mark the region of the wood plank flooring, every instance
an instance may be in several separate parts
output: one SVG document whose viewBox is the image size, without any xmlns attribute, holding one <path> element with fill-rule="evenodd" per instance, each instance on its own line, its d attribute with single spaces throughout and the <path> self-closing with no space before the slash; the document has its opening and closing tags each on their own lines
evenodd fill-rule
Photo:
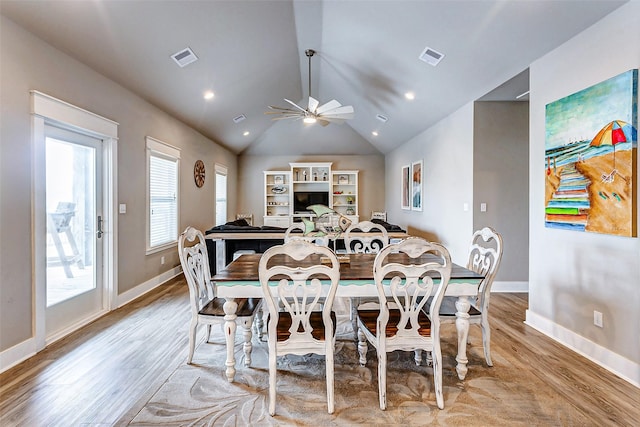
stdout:
<svg viewBox="0 0 640 427">
<path fill-rule="evenodd" d="M 177 367 L 186 361 L 188 343 L 187 330 L 190 317 L 185 279 L 179 278 L 158 288 L 128 305 L 111 313 L 52 345 L 32 358 L 0 375 L 0 425 L 4 427 L 25 426 L 113 426 L 124 414 L 136 412 L 135 405 L 152 395 Z M 520 381 L 539 384 L 540 393 L 552 393 L 573 409 L 582 413 L 597 426 L 636 426 L 640 415 L 640 390 L 632 385 L 527 326 L 523 322 L 528 302 L 526 294 L 494 294 L 492 298 L 492 348 L 512 364 L 519 367 Z M 476 345 L 469 351 L 469 378 L 473 375 L 474 364 L 484 364 L 481 347 Z M 472 343 L 480 342 L 480 328 L 471 327 Z M 446 325 L 443 334 L 455 336 L 453 325 Z M 500 369 L 494 357 L 494 369 Z M 477 419 L 477 425 L 487 425 Z M 514 396 L 515 401 L 525 396 Z"/>
</svg>

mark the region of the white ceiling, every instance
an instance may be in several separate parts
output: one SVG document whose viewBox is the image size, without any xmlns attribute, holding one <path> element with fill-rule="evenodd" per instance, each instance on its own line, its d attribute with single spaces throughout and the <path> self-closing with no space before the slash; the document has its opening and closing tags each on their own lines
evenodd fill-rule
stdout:
<svg viewBox="0 0 640 427">
<path fill-rule="evenodd" d="M 528 89 L 528 65 L 626 2 L 611 0 L 446 1 L 424 0 L 366 1 L 362 0 L 190 1 L 38 0 L 26 1 L 0 0 L 0 12 L 56 47 L 141 96 L 236 153 L 263 154 L 361 154 L 388 153 L 471 100 L 511 100 Z M 309 66 L 303 50 L 311 48 L 318 52 L 312 59 L 312 95 L 323 103 L 333 99 L 355 108 L 355 118 L 342 125 L 305 125 L 300 121 L 274 121 L 264 114 L 268 105 L 285 106 L 284 97 L 306 106 Z M 200 60 L 180 69 L 169 56 L 189 46 Z M 436 68 L 417 59 L 426 46 L 446 55 Z M 205 102 L 202 94 L 209 89 L 215 92 L 215 99 Z M 417 97 L 412 102 L 403 98 L 406 91 L 413 91 Z M 243 113 L 248 119 L 236 125 L 232 119 Z M 390 118 L 385 124 L 375 119 L 378 113 Z"/>
</svg>

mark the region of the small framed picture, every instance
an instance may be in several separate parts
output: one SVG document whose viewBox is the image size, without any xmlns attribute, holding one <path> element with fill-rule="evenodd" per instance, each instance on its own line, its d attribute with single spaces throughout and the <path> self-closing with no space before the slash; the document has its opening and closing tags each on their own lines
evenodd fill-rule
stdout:
<svg viewBox="0 0 640 427">
<path fill-rule="evenodd" d="M 349 184 L 349 180 L 348 175 L 339 175 L 338 178 L 338 184 L 341 185 L 345 184 L 343 185 Z"/>
<path fill-rule="evenodd" d="M 274 178 L 274 184 L 278 185 L 282 185 L 284 182 L 284 176 L 282 175 L 275 175 Z"/>
<path fill-rule="evenodd" d="M 404 210 L 411 210 L 410 200 L 411 176 L 410 169 L 410 165 L 406 165 L 402 167 L 402 173 L 401 182 L 402 186 L 401 191 L 401 208 Z"/>
<path fill-rule="evenodd" d="M 422 198 L 423 188 L 422 181 L 423 183 L 422 161 L 412 163 L 411 180 L 411 210 L 422 211 L 423 202 Z"/>
</svg>

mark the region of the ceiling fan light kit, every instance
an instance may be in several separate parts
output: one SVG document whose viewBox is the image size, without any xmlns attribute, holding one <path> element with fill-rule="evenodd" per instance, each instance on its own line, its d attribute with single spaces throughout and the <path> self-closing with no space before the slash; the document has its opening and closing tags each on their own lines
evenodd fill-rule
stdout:
<svg viewBox="0 0 640 427">
<path fill-rule="evenodd" d="M 332 100 L 320 106 L 320 102 L 311 96 L 311 59 L 316 52 L 311 49 L 306 49 L 305 54 L 308 58 L 309 67 L 308 78 L 309 99 L 307 108 L 303 108 L 292 101 L 285 98 L 284 100 L 295 108 L 269 106 L 270 111 L 264 113 L 277 115 L 272 120 L 293 119 L 302 119 L 305 124 L 309 124 L 318 123 L 323 126 L 327 126 L 330 122 L 337 123 L 341 123 L 354 117 L 354 110 L 352 106 L 342 106 L 337 100 Z"/>
</svg>

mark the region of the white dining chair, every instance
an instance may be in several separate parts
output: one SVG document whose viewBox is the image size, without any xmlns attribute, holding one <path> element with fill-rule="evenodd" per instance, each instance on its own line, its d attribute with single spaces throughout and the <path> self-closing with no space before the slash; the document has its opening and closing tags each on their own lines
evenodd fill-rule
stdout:
<svg viewBox="0 0 640 427">
<path fill-rule="evenodd" d="M 202 232 L 192 227 L 187 227 L 183 233 L 179 236 L 178 249 L 181 265 L 188 285 L 191 310 L 191 320 L 189 330 L 189 351 L 187 363 L 191 363 L 194 355 L 196 335 L 198 325 L 207 325 L 206 341 L 209 342 L 211 334 L 212 325 L 217 324 L 224 326 L 225 318 L 223 307 L 225 299 L 216 297 L 215 287 L 211 280 L 208 254 L 205 239 Z M 251 363 L 252 339 L 252 327 L 254 318 L 261 305 L 261 298 L 237 298 L 237 316 L 236 323 L 243 329 L 244 341 L 243 347 L 245 358 L 244 365 L 248 367 Z"/>
<path fill-rule="evenodd" d="M 450 278 L 452 265 L 448 251 L 441 245 L 416 237 L 410 237 L 397 244 L 390 244 L 379 252 L 374 262 L 374 277 L 378 293 L 378 305 L 372 308 L 365 305 L 358 307 L 357 315 L 359 344 L 358 348 L 360 365 L 365 366 L 368 347 L 367 342 L 376 349 L 378 358 L 379 405 L 383 411 L 387 406 L 386 387 L 387 353 L 398 350 L 407 351 L 427 351 L 432 353 L 435 395 L 437 406 L 441 409 L 445 408 L 442 387 L 442 358 L 440 344 L 440 321 L 438 316 L 430 317 L 422 310 L 429 296 L 434 294 L 430 304 L 433 312 L 438 312 Z M 405 254 L 410 259 L 405 263 L 398 263 L 389 257 L 395 252 Z M 425 261 L 416 260 L 422 255 L 429 253 L 437 256 Z"/>
<path fill-rule="evenodd" d="M 491 288 L 496 274 L 500 265 L 503 251 L 503 243 L 502 236 L 492 228 L 485 227 L 473 233 L 469 248 L 467 268 L 477 273 L 484 275 L 484 279 L 480 285 L 476 297 L 471 299 L 471 306 L 469 310 L 469 323 L 481 326 L 484 355 L 488 366 L 493 366 L 490 350 L 490 341 L 489 306 Z M 455 323 L 457 310 L 455 306 L 456 297 L 445 297 L 439 310 L 441 323 Z M 459 343 L 459 345 L 466 345 L 466 343 Z"/>
<path fill-rule="evenodd" d="M 283 245 L 271 247 L 264 253 L 259 262 L 259 277 L 269 315 L 267 326 L 269 357 L 269 413 L 274 416 L 276 405 L 276 358 L 287 354 L 302 355 L 313 353 L 325 356 L 328 413 L 334 413 L 334 355 L 336 316 L 332 311 L 332 307 L 340 277 L 340 267 L 337 257 L 330 249 L 302 240 L 293 240 Z M 328 292 L 324 296 L 322 280 L 328 281 Z M 286 265 L 282 262 L 283 258 L 287 259 Z"/>
<path fill-rule="evenodd" d="M 390 243 L 387 230 L 381 225 L 368 221 L 362 221 L 351 225 L 345 231 L 343 235 L 345 249 L 347 253 L 377 253 Z M 357 306 L 367 302 L 374 302 L 370 299 L 352 297 L 348 299 L 349 313 L 354 331 L 357 331 L 356 316 Z M 363 233 L 370 233 L 364 237 Z"/>
</svg>

